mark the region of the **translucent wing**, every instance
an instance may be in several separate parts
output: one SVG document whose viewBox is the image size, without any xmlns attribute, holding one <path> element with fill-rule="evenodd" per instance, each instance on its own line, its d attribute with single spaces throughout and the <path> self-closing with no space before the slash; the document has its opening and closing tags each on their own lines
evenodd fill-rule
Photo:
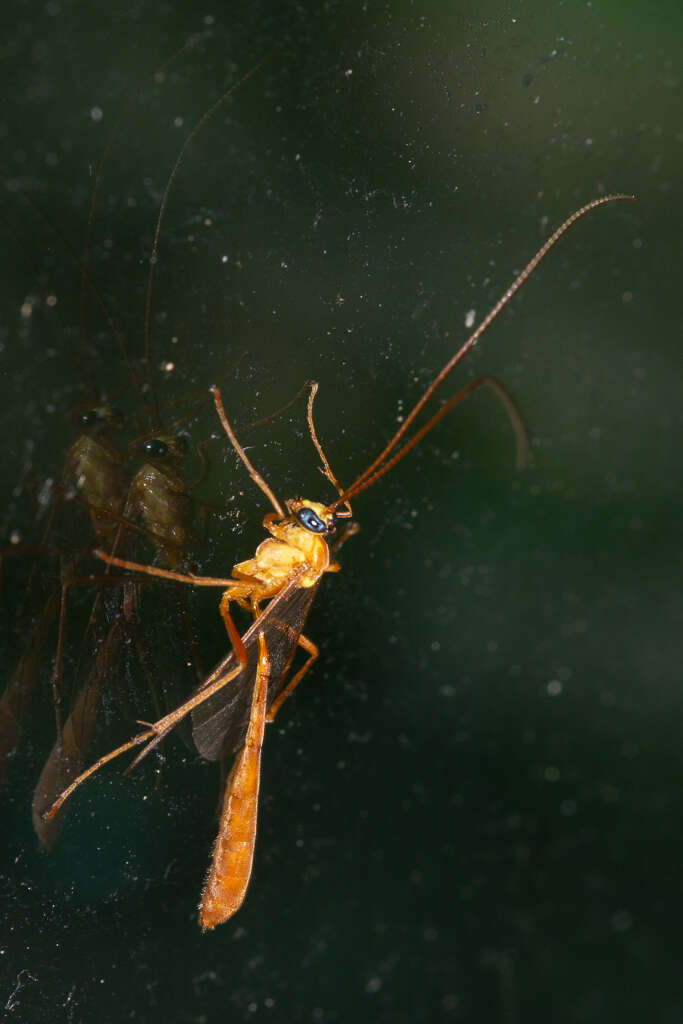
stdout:
<svg viewBox="0 0 683 1024">
<path fill-rule="evenodd" d="M 215 761 L 234 754 L 243 746 L 248 724 L 258 661 L 258 637 L 260 632 L 264 633 L 271 667 L 267 703 L 269 708 L 280 692 L 284 689 L 302 630 L 319 584 L 306 588 L 297 586 L 298 576 L 277 597 L 273 599 L 244 635 L 243 641 L 247 654 L 247 665 L 237 676 L 192 711 L 192 734 L 197 750 L 205 759 Z M 235 671 L 240 664 L 232 651 L 216 668 L 202 685 L 197 693 Z"/>
</svg>

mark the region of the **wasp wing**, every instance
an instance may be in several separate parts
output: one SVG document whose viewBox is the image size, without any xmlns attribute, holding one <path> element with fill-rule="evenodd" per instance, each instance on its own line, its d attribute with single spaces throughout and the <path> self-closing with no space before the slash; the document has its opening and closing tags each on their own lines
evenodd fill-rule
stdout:
<svg viewBox="0 0 683 1024">
<path fill-rule="evenodd" d="M 247 654 L 247 663 L 244 669 L 192 711 L 192 733 L 196 748 L 205 759 L 215 761 L 234 754 L 242 747 L 246 735 L 258 665 L 259 633 L 264 633 L 271 668 L 266 706 L 270 707 L 285 686 L 302 630 L 319 585 L 303 588 L 297 585 L 301 572 L 265 608 L 242 638 Z M 240 664 L 232 651 L 214 670 L 198 691 L 216 683 L 222 677 L 235 672 Z"/>
</svg>

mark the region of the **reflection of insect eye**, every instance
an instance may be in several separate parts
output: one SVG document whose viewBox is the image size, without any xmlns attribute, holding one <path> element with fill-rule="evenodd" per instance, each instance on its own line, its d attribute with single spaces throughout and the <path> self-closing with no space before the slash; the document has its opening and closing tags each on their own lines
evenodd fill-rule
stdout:
<svg viewBox="0 0 683 1024">
<path fill-rule="evenodd" d="M 311 532 L 320 534 L 328 532 L 328 527 L 317 515 L 311 508 L 302 508 L 297 512 L 296 517 L 303 527 Z"/>
<path fill-rule="evenodd" d="M 89 410 L 81 415 L 80 420 L 83 427 L 93 427 L 101 422 L 101 416 L 98 410 Z"/>
<path fill-rule="evenodd" d="M 142 444 L 140 450 L 142 454 L 152 458 L 162 458 L 168 454 L 168 447 L 167 443 L 159 439 L 149 439 Z"/>
</svg>

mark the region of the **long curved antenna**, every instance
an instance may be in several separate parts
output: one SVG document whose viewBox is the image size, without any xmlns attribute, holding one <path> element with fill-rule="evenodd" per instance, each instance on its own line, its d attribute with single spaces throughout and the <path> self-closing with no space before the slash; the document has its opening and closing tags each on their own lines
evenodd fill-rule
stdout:
<svg viewBox="0 0 683 1024">
<path fill-rule="evenodd" d="M 521 272 L 466 341 L 444 366 L 413 408 L 393 437 L 377 457 L 330 508 L 335 509 L 370 485 L 369 481 L 374 482 L 398 462 L 429 429 L 445 414 L 444 410 L 450 408 L 465 396 L 460 391 L 427 425 L 393 457 L 384 465 L 385 461 L 405 434 L 430 398 L 448 375 L 476 344 L 480 338 L 535 270 L 548 253 L 577 221 L 595 209 L 616 201 L 635 201 L 635 195 L 614 194 L 595 199 L 578 209 L 565 220 L 546 241 Z"/>
<path fill-rule="evenodd" d="M 88 216 L 80 261 L 81 273 L 81 333 L 84 351 L 87 357 L 88 319 L 88 288 L 94 290 L 99 300 L 99 296 L 94 288 L 89 271 L 89 259 L 97 202 L 106 167 L 122 127 L 130 109 L 138 99 L 145 83 L 149 80 L 150 76 L 147 72 L 140 83 L 130 91 L 117 117 L 97 166 L 90 199 Z M 198 44 L 201 38 L 207 36 L 208 32 L 196 33 L 189 37 L 179 49 L 151 74 L 155 78 L 163 74 L 186 52 Z M 105 308 L 105 314 L 111 327 L 113 320 Z M 131 365 L 126 351 L 125 356 L 129 370 Z M 124 340 L 116 338 L 120 348 Z"/>
<path fill-rule="evenodd" d="M 322 464 L 320 468 L 322 473 L 335 488 L 341 499 L 344 492 L 335 475 L 332 470 L 318 437 L 314 422 L 313 411 L 314 402 L 319 388 L 319 382 L 315 381 L 310 383 L 310 392 L 307 407 L 307 420 L 312 441 L 321 460 Z M 340 515 L 350 517 L 352 513 L 350 502 L 344 501 L 346 508 L 346 512 Z"/>
<path fill-rule="evenodd" d="M 152 299 L 154 282 L 158 260 L 161 234 L 171 189 L 174 183 L 188 147 L 205 125 L 215 114 L 273 55 L 268 54 L 259 61 L 225 92 L 215 102 L 201 117 L 186 138 L 174 163 L 163 194 L 158 214 L 149 266 L 145 312 L 144 336 L 145 340 L 144 358 L 145 372 L 152 392 L 155 408 L 155 412 L 158 418 L 158 407 L 151 384 L 151 337 Z"/>
<path fill-rule="evenodd" d="M 219 387 L 215 385 L 208 388 L 213 397 L 217 412 L 222 425 L 231 442 L 237 454 L 240 458 L 252 479 L 266 496 L 272 505 L 275 511 L 281 518 L 286 517 L 282 507 L 273 492 L 259 472 L 255 469 L 235 435 L 225 413 Z"/>
<path fill-rule="evenodd" d="M 490 386 L 492 378 L 480 377 L 464 387 L 445 403 L 393 456 L 372 475 L 361 480 L 352 492 L 354 497 L 371 486 L 387 472 L 391 469 L 420 441 L 457 405 L 481 386 Z M 517 438 L 517 464 L 520 465 L 520 459 L 519 438 Z"/>
<path fill-rule="evenodd" d="M 531 460 L 528 432 L 523 419 L 511 395 L 497 378 L 486 375 L 481 378 L 482 385 L 488 387 L 495 395 L 502 405 L 507 415 L 515 436 L 516 456 L 515 467 L 520 470 L 528 466 Z"/>
</svg>

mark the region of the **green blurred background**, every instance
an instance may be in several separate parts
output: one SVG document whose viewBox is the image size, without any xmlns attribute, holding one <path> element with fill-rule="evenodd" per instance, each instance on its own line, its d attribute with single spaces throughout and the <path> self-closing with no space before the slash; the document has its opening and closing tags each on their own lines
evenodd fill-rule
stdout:
<svg viewBox="0 0 683 1024">
<path fill-rule="evenodd" d="M 133 97 L 110 156 L 95 219 L 90 270 L 136 360 L 142 355 L 146 268 L 161 192 L 188 129 L 227 87 L 265 55 L 269 60 L 202 131 L 187 154 L 169 201 L 154 296 L 152 358 L 177 367 L 159 387 L 165 401 L 219 381 L 236 422 L 246 423 L 284 404 L 305 380 L 319 380 L 318 426 L 336 473 L 347 482 L 362 469 L 466 333 L 468 311 L 480 319 L 543 240 L 573 209 L 602 192 L 637 192 L 640 201 L 597 211 L 567 236 L 443 393 L 482 373 L 496 374 L 509 388 L 533 436 L 534 465 L 517 473 L 509 424 L 493 398 L 479 392 L 353 509 L 362 529 L 343 552 L 344 573 L 324 582 L 307 631 L 321 646 L 321 660 L 266 735 L 259 837 L 252 888 L 239 916 L 207 937 L 196 925 L 196 907 L 214 833 L 218 774 L 174 740 L 130 777 L 114 765 L 78 794 L 61 841 L 50 855 L 40 853 L 29 822 L 31 790 L 51 742 L 47 651 L 44 698 L 3 794 L 0 1003 L 13 1021 L 292 1021 L 641 1022 L 679 1023 L 683 1015 L 681 968 L 681 633 L 680 168 L 683 17 L 678 3 L 520 2 L 230 4 L 205 12 L 185 0 L 108 7 L 71 0 L 6 0 L 2 15 L 3 270 L 0 316 L 3 542 L 23 527 L 25 478 L 57 476 L 74 433 L 65 413 L 83 398 L 69 349 L 79 343 L 79 275 L 69 251 L 81 247 L 94 171 L 121 109 Z M 218 444 L 203 496 L 241 512 L 240 525 L 213 523 L 201 557 L 204 571 L 222 574 L 254 548 L 265 507 L 224 444 Z M 300 405 L 250 438 L 250 453 L 281 497 L 302 493 L 324 498 Z M 93 301 L 88 334 L 100 381 L 112 391 L 126 383 L 128 371 Z M 226 649 L 213 595 L 195 606 L 207 662 Z M 1 604 L 10 671 L 21 569 L 6 575 Z M 193 32 L 200 37 L 164 74 L 152 75 Z M 217 428 L 208 408 L 193 430 L 198 440 Z M 54 310 L 39 299 L 47 289 L 59 297 Z"/>
</svg>

